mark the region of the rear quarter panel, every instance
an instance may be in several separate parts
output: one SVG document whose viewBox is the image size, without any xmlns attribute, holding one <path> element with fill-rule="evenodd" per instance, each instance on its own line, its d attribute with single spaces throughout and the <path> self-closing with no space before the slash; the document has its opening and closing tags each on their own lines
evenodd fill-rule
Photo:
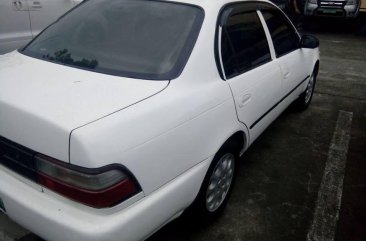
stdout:
<svg viewBox="0 0 366 241">
<path fill-rule="evenodd" d="M 236 130 L 240 130 L 243 126 L 238 122 L 234 105 L 230 90 L 226 82 L 216 81 L 209 85 L 196 86 L 192 89 L 181 89 L 172 82 L 166 90 L 150 99 L 76 130 L 71 134 L 70 153 L 71 163 L 82 166 L 93 167 L 98 167 L 113 163 L 119 163 L 125 165 L 137 178 L 145 194 L 150 193 L 178 176 L 207 158 L 214 155 L 222 145 Z"/>
</svg>

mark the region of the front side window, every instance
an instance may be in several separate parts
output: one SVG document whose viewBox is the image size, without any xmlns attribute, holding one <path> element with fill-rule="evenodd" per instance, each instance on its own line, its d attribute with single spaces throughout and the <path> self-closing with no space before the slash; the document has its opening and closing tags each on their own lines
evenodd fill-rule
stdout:
<svg viewBox="0 0 366 241">
<path fill-rule="evenodd" d="M 284 55 L 297 49 L 298 49 L 299 45 L 300 39 L 295 29 L 290 23 L 284 14 L 277 9 L 270 7 L 271 8 L 266 8 L 261 11 L 265 20 L 271 35 L 277 58 Z"/>
<path fill-rule="evenodd" d="M 202 9 L 189 5 L 175 3 L 151 1 L 115 0 L 87 0 L 49 27 L 27 46 L 23 50 L 24 54 L 49 61 L 93 71 L 126 77 L 148 79 L 163 80 L 176 78 L 182 70 L 189 56 L 199 32 L 203 19 L 204 13 Z"/>
<path fill-rule="evenodd" d="M 226 77 L 229 78 L 247 71 L 271 60 L 270 52 L 265 33 L 257 13 L 255 9 L 249 9 L 244 6 L 229 7 L 226 11 L 231 11 L 222 27 L 221 42 L 221 56 Z"/>
</svg>

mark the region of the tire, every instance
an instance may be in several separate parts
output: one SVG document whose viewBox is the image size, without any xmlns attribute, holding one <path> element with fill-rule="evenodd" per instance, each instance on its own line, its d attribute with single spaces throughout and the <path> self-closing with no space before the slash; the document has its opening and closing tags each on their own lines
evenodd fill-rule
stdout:
<svg viewBox="0 0 366 241">
<path fill-rule="evenodd" d="M 309 81 L 305 90 L 298 98 L 296 101 L 296 106 L 298 110 L 304 110 L 308 108 L 311 102 L 313 95 L 315 87 L 317 74 L 315 70 L 314 70 L 309 79 Z"/>
<path fill-rule="evenodd" d="M 215 156 L 207 172 L 197 197 L 190 209 L 192 214 L 201 221 L 210 221 L 220 216 L 226 205 L 233 187 L 233 184 L 235 179 L 237 167 L 237 155 L 232 149 L 223 147 Z M 221 171 L 224 169 L 224 172 Z"/>
</svg>

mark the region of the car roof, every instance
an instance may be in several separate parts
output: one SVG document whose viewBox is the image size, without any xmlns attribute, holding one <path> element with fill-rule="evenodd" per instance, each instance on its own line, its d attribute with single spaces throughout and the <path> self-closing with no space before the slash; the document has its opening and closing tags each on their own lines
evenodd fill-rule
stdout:
<svg viewBox="0 0 366 241">
<path fill-rule="evenodd" d="M 213 6 L 220 7 L 228 3 L 243 2 L 263 2 L 272 3 L 271 1 L 265 0 L 164 0 L 162 1 L 173 2 L 182 3 L 200 6 L 201 7 L 205 9 Z"/>
</svg>

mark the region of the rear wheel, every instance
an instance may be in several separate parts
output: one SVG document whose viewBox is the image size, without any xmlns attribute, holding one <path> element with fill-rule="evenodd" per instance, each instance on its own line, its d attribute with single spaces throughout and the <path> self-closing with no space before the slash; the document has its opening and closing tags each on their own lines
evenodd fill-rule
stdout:
<svg viewBox="0 0 366 241">
<path fill-rule="evenodd" d="M 221 207 L 223 203 L 226 199 L 230 189 L 233 180 L 235 168 L 235 157 L 232 153 L 228 152 L 219 159 L 210 175 L 209 181 L 206 190 L 206 210 L 213 213 Z"/>
<path fill-rule="evenodd" d="M 228 148 L 221 148 L 221 150 L 216 154 L 206 175 L 198 195 L 195 201 L 191 207 L 192 212 L 195 216 L 201 220 L 206 220 L 208 221 L 220 215 L 224 209 L 226 205 L 230 195 L 235 177 L 236 173 L 237 165 L 237 156 L 235 152 Z"/>
</svg>

